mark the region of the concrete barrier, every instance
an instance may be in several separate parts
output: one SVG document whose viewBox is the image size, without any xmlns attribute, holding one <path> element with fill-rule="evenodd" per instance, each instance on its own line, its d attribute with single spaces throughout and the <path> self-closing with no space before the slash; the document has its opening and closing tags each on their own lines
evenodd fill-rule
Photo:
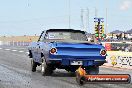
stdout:
<svg viewBox="0 0 132 88">
<path fill-rule="evenodd" d="M 26 42 L 22 41 L 23 42 L 17 41 L 19 42 L 13 41 L 7 41 L 5 42 L 1 41 L 0 44 L 1 45 L 14 46 L 29 46 L 30 42 Z"/>
<path fill-rule="evenodd" d="M 39 36 L 34 35 L 36 36 L 31 36 L 25 35 L 23 36 L 0 36 L 0 41 L 2 41 L 0 44 L 1 45 L 7 45 L 11 46 L 9 45 L 16 46 L 27 46 L 31 43 L 29 42 L 37 41 L 39 38 Z"/>
<path fill-rule="evenodd" d="M 106 61 L 108 62 L 103 65 L 107 66 L 116 67 L 123 68 L 132 69 L 132 52 L 128 52 L 118 51 L 107 51 L 107 56 Z"/>
</svg>

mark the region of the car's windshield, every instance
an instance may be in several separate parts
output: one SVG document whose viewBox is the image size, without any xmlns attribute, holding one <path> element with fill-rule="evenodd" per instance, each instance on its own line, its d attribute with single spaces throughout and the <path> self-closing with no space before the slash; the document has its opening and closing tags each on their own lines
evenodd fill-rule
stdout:
<svg viewBox="0 0 132 88">
<path fill-rule="evenodd" d="M 80 32 L 75 33 L 77 32 L 64 32 L 60 31 L 62 32 L 48 32 L 46 38 L 47 39 L 62 39 L 66 40 L 70 39 L 74 40 L 87 41 L 87 39 L 86 35 Z"/>
</svg>

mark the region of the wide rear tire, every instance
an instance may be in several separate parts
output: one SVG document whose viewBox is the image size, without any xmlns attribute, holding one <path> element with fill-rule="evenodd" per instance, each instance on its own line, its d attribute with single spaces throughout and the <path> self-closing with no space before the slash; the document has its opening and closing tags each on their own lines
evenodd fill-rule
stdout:
<svg viewBox="0 0 132 88">
<path fill-rule="evenodd" d="M 41 72 L 42 76 L 49 76 L 53 73 L 53 69 L 52 69 L 51 65 L 47 65 L 47 64 L 45 60 L 44 58 L 41 64 Z"/>
</svg>

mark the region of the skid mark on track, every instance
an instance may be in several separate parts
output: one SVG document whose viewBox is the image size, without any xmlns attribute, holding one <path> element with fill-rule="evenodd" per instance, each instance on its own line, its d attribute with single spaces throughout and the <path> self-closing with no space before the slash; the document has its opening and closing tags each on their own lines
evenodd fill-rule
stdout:
<svg viewBox="0 0 132 88">
<path fill-rule="evenodd" d="M 5 67 L 7 66 L 4 66 L 0 65 L 0 71 L 1 69 L 0 73 L 1 83 L 5 88 L 31 88 L 29 81 L 30 82 L 31 82 L 31 78 L 27 76 L 20 74 L 14 71 L 7 68 Z"/>
</svg>

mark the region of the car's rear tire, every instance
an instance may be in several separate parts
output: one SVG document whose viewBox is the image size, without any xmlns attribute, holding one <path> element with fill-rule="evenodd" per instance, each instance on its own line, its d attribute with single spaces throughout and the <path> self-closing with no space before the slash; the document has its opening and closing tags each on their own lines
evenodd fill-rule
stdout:
<svg viewBox="0 0 132 88">
<path fill-rule="evenodd" d="M 76 67 L 78 66 L 71 66 L 64 69 L 66 70 L 66 71 L 75 73 L 75 72 L 79 67 L 80 66 Z"/>
<path fill-rule="evenodd" d="M 32 58 L 33 56 L 31 50 L 29 50 L 29 55 L 28 53 L 29 58 Z"/>
<path fill-rule="evenodd" d="M 84 68 L 86 69 L 86 73 L 89 74 L 99 74 L 99 66 L 92 66 Z"/>
<path fill-rule="evenodd" d="M 31 60 L 31 71 L 34 72 L 36 71 L 37 64 L 32 58 Z"/>
<path fill-rule="evenodd" d="M 46 61 L 45 60 L 44 58 L 41 64 L 41 72 L 42 76 L 48 76 L 52 74 L 53 72 L 52 66 L 51 65 L 47 65 Z"/>
</svg>

